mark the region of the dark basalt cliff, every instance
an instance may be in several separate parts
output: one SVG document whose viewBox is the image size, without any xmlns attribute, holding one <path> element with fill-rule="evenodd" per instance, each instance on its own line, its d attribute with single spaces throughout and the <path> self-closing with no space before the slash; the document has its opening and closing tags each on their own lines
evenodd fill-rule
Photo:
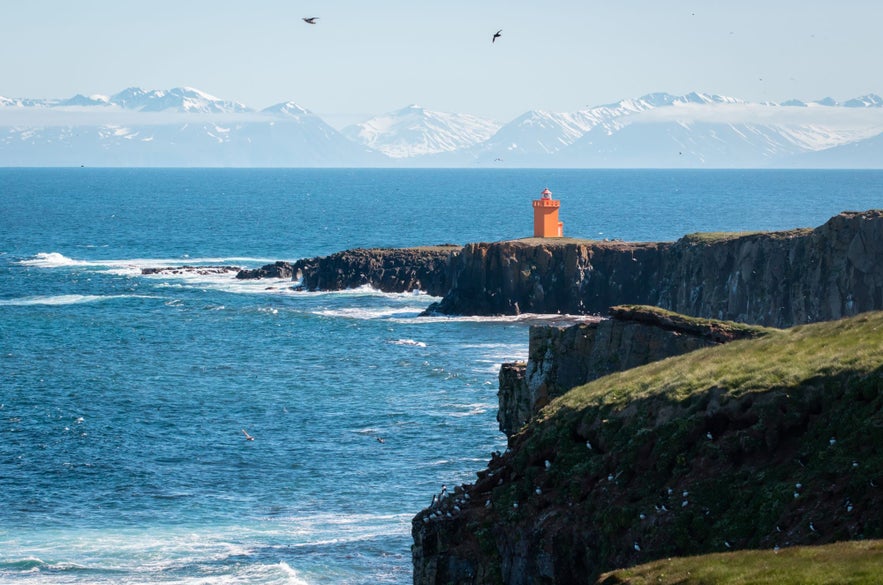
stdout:
<svg viewBox="0 0 883 585">
<path fill-rule="evenodd" d="M 367 285 L 386 292 L 406 292 L 420 290 L 434 296 L 442 296 L 450 289 L 449 270 L 452 260 L 460 253 L 461 247 L 453 245 L 442 245 L 399 249 L 391 248 L 357 249 L 343 251 L 327 256 L 299 260 L 293 263 L 278 262 L 253 270 L 241 270 L 236 277 L 242 279 L 265 278 L 291 278 L 301 281 L 300 287 L 309 291 L 322 290 L 332 291 L 354 288 Z"/>
<path fill-rule="evenodd" d="M 601 572 L 663 558 L 742 549 L 766 548 L 883 537 L 883 312 L 874 312 L 847 319 L 770 332 L 763 337 L 717 345 L 600 378 L 552 401 L 532 421 L 509 439 L 507 453 L 495 455 L 473 484 L 459 486 L 414 518 L 412 526 L 415 585 L 592 583 Z"/>
<path fill-rule="evenodd" d="M 528 361 L 502 364 L 499 376 L 499 407 L 497 418 L 502 432 L 511 435 L 529 421 L 531 417 L 552 400 L 573 388 L 614 372 L 625 370 L 698 349 L 738 339 L 758 337 L 770 331 L 761 327 L 714 320 L 692 318 L 656 308 L 643 306 L 618 306 L 610 309 L 610 318 L 567 326 L 538 325 L 530 328 Z"/>
<path fill-rule="evenodd" d="M 469 244 L 452 260 L 449 292 L 428 310 L 445 314 L 600 313 L 615 304 L 653 305 L 688 315 L 780 327 L 844 317 L 883 307 L 883 210 L 844 212 L 815 229 L 753 234 L 695 234 L 671 243 L 634 243 L 539 239 Z"/>
<path fill-rule="evenodd" d="M 478 315 L 537 313 L 599 314 L 616 304 L 652 305 L 687 315 L 779 327 L 840 318 L 883 307 L 883 209 L 863 212 L 844 212 L 815 229 L 749 234 L 693 234 L 672 243 L 634 243 L 565 239 L 527 239 L 460 246 L 449 245 L 396 249 L 356 249 L 290 263 L 279 262 L 253 270 L 240 270 L 237 278 L 294 278 L 306 290 L 338 290 L 368 285 L 386 292 L 405 292 L 418 289 L 443 299 L 428 308 L 427 313 Z"/>
</svg>

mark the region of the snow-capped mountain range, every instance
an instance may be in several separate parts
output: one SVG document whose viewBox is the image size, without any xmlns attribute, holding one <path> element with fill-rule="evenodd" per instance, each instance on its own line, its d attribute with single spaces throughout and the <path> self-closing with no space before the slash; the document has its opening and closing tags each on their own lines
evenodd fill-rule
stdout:
<svg viewBox="0 0 883 585">
<path fill-rule="evenodd" d="M 471 115 L 434 111 L 413 105 L 337 131 L 315 114 L 291 101 L 258 110 L 188 87 L 152 91 L 133 87 L 112 95 L 78 95 L 65 99 L 0 98 L 0 166 L 390 166 L 509 167 L 672 167 L 677 168 L 810 167 L 883 168 L 883 99 L 874 93 L 839 103 L 832 99 L 753 103 L 730 97 L 695 92 L 684 95 L 658 93 L 570 112 L 529 111 L 505 124 Z"/>
<path fill-rule="evenodd" d="M 499 123 L 467 114 L 455 114 L 430 111 L 415 104 L 394 112 L 373 118 L 363 123 L 347 127 L 343 131 L 344 135 L 356 142 L 377 150 L 392 158 L 407 158 L 466 149 L 490 139 L 502 127 Z"/>
</svg>

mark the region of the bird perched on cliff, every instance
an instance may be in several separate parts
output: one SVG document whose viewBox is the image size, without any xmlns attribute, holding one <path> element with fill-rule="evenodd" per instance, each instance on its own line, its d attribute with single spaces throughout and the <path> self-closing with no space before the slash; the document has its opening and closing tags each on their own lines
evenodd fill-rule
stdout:
<svg viewBox="0 0 883 585">
<path fill-rule="evenodd" d="M 303 21 L 309 24 L 315 24 L 319 17 L 306 17 L 302 18 Z"/>
<path fill-rule="evenodd" d="M 250 435 L 249 434 L 245 429 L 241 429 L 244 434 L 247 441 L 253 441 L 254 439 L 254 437 Z"/>
<path fill-rule="evenodd" d="M 500 29 L 493 35 L 492 39 L 492 43 L 495 43 L 496 39 L 501 37 L 502 29 Z"/>
</svg>

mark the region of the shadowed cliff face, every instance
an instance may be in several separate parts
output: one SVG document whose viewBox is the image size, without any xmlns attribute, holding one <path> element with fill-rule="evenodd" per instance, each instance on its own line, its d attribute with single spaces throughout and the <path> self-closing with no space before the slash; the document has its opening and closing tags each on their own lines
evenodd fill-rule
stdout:
<svg viewBox="0 0 883 585">
<path fill-rule="evenodd" d="M 546 313 L 596 314 L 615 304 L 649 304 L 655 293 L 653 285 L 659 278 L 659 267 L 670 244 L 629 244 L 614 242 L 594 242 L 566 239 L 531 239 L 515 241 L 469 244 L 451 264 L 452 287 L 441 302 L 431 307 L 430 311 L 453 314 L 499 314 Z"/>
<path fill-rule="evenodd" d="M 738 236 L 734 234 L 686 236 L 674 243 L 633 244 L 571 240 L 525 240 L 467 245 L 451 263 L 451 290 L 430 311 L 451 314 L 516 314 L 522 312 L 596 314 L 615 304 L 639 304 L 654 305 L 688 315 L 780 327 L 832 319 L 883 308 L 883 210 L 844 212 L 815 229 Z"/>
<path fill-rule="evenodd" d="M 368 285 L 390 293 L 419 289 L 444 299 L 427 309 L 427 313 L 489 315 L 526 313 L 596 315 L 617 304 L 653 305 L 687 315 L 779 327 L 840 318 L 883 307 L 883 210 L 844 212 L 818 228 L 758 234 L 695 234 L 671 243 L 632 243 L 563 239 L 531 239 L 459 246 L 444 245 L 401 249 L 356 249 L 290 263 L 278 262 L 256 270 L 241 270 L 237 278 L 289 277 L 302 278 L 302 287 L 311 290 L 338 290 Z"/>
<path fill-rule="evenodd" d="M 552 400 L 573 388 L 614 372 L 625 370 L 673 356 L 738 339 L 758 337 L 772 330 L 730 322 L 691 318 L 651 307 L 619 306 L 611 309 L 609 319 L 564 326 L 532 326 L 530 330 L 528 362 L 502 364 L 499 376 L 499 407 L 497 418 L 502 432 L 511 435 L 529 421 L 531 417 Z"/>
<path fill-rule="evenodd" d="M 442 245 L 402 249 L 386 248 L 347 250 L 327 256 L 299 260 L 293 263 L 278 262 L 252 270 L 241 270 L 236 277 L 242 279 L 277 278 L 301 279 L 300 287 L 309 290 L 344 290 L 367 285 L 382 291 L 399 293 L 420 290 L 434 296 L 441 296 L 450 289 L 449 270 L 452 258 L 459 254 L 461 247 L 453 245 Z"/>
<path fill-rule="evenodd" d="M 837 322 L 811 325 L 708 348 L 597 379 L 551 402 L 533 421 L 510 439 L 506 454 L 495 455 L 473 484 L 464 485 L 416 516 L 412 522 L 414 582 L 423 585 L 504 583 L 515 585 L 546 583 L 591 583 L 600 572 L 661 558 L 736 550 L 883 537 L 883 352 L 883 313 L 876 312 Z"/>
</svg>

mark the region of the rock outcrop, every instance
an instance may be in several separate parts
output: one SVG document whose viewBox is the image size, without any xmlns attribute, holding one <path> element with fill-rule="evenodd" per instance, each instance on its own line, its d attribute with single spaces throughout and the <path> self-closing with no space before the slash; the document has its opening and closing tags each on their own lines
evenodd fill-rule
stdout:
<svg viewBox="0 0 883 585">
<path fill-rule="evenodd" d="M 357 249 L 291 263 L 279 262 L 254 270 L 240 270 L 238 278 L 287 278 L 289 274 L 306 290 L 339 290 L 367 285 L 389 292 L 405 292 L 418 289 L 443 299 L 427 308 L 426 313 L 485 315 L 532 313 L 600 314 L 611 306 L 621 304 L 653 305 L 686 315 L 778 327 L 834 319 L 883 308 L 883 209 L 863 212 L 844 212 L 815 229 L 749 234 L 690 234 L 673 243 L 633 243 L 567 239 L 526 239 L 501 242 L 391 249 Z"/>
<path fill-rule="evenodd" d="M 236 276 L 237 279 L 261 279 L 265 278 L 286 279 L 294 279 L 298 278 L 296 269 L 291 263 L 284 261 L 278 261 L 274 263 L 266 265 L 256 269 L 243 269 L 238 272 Z"/>
<path fill-rule="evenodd" d="M 469 244 L 451 263 L 451 290 L 428 311 L 450 314 L 488 314 L 548 313 L 597 314 L 616 304 L 654 305 L 688 315 L 780 327 L 845 317 L 883 307 L 883 211 L 843 212 L 818 228 L 755 234 L 695 234 L 671 243 L 634 243 L 539 239 Z"/>
<path fill-rule="evenodd" d="M 277 262 L 255 270 L 241 271 L 236 278 L 289 277 L 302 281 L 299 286 L 305 290 L 322 290 L 331 291 L 349 289 L 367 285 L 385 292 L 406 292 L 420 290 L 434 296 L 441 296 L 450 289 L 449 273 L 452 260 L 459 254 L 461 247 L 454 245 L 441 245 L 410 248 L 353 249 L 326 256 L 299 260 L 293 263 Z"/>
<path fill-rule="evenodd" d="M 600 378 L 554 400 L 509 441 L 507 452 L 495 455 L 473 483 L 457 487 L 412 519 L 414 585 L 590 583 L 602 572 L 663 558 L 745 549 L 761 549 L 883 537 L 883 334 L 883 312 L 874 312 L 847 319 L 772 332 L 760 338 L 718 345 Z"/>
<path fill-rule="evenodd" d="M 761 327 L 714 320 L 691 318 L 652 307 L 636 306 L 618 306 L 610 309 L 610 318 L 566 326 L 537 325 L 530 328 L 528 361 L 502 364 L 499 376 L 499 407 L 497 417 L 502 432 L 511 435 L 529 421 L 531 417 L 552 400 L 573 388 L 614 372 L 625 370 L 698 349 L 738 339 L 758 337 L 770 331 Z"/>
</svg>

